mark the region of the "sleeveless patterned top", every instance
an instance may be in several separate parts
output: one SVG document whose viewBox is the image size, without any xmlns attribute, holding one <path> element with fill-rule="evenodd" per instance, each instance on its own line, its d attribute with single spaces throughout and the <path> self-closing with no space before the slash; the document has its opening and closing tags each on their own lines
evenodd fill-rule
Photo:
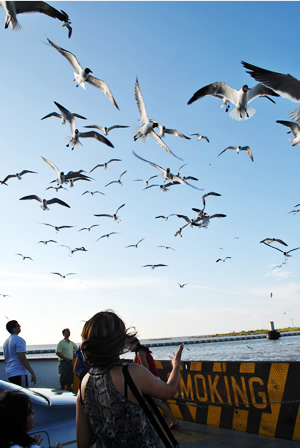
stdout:
<svg viewBox="0 0 300 448">
<path fill-rule="evenodd" d="M 94 367 L 90 369 L 90 377 L 86 385 L 83 403 L 84 411 L 88 418 L 91 427 L 97 438 L 97 448 L 157 448 L 161 446 L 159 437 L 139 404 L 133 403 L 117 390 L 113 384 L 109 370 L 115 365 L 124 365 L 121 361 L 109 365 L 98 367 Z"/>
</svg>

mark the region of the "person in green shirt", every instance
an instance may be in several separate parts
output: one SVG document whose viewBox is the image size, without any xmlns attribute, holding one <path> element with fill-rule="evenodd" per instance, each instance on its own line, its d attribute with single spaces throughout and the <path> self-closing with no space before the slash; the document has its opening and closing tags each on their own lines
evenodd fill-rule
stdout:
<svg viewBox="0 0 300 448">
<path fill-rule="evenodd" d="M 59 388 L 64 391 L 65 386 L 69 392 L 73 383 L 73 360 L 74 352 L 76 352 L 78 347 L 74 342 L 70 341 L 70 330 L 67 328 L 62 331 L 64 337 L 58 344 L 56 350 L 56 354 L 58 358 Z"/>
</svg>

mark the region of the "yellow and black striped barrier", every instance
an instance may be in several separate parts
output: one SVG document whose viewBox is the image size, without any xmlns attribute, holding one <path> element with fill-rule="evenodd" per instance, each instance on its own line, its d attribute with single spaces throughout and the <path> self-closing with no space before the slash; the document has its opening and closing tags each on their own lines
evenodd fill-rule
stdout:
<svg viewBox="0 0 300 448">
<path fill-rule="evenodd" d="M 170 407 L 175 417 L 188 421 L 216 426 L 228 429 L 291 440 L 300 441 L 300 362 L 214 362 L 210 361 L 198 362 L 181 362 L 180 388 L 174 400 L 169 400 Z M 171 368 L 171 361 L 155 361 L 162 380 L 167 381 Z"/>
</svg>

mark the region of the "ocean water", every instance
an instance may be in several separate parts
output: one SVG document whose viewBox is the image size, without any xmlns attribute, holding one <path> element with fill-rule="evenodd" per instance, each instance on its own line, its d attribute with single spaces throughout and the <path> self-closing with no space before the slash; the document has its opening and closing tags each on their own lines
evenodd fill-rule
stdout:
<svg viewBox="0 0 300 448">
<path fill-rule="evenodd" d="M 186 342 L 183 352 L 182 361 L 300 361 L 300 334 L 294 335 L 287 335 L 283 333 L 278 340 L 269 340 L 264 335 L 253 338 L 247 337 L 241 340 L 229 340 L 233 338 L 198 338 L 192 337 L 176 338 L 154 339 L 141 340 L 141 343 L 148 344 L 155 360 L 168 360 L 170 355 L 177 350 L 178 346 L 181 342 Z M 29 352 L 37 350 L 50 351 L 50 353 L 31 354 L 31 353 L 26 354 L 28 358 L 51 358 L 56 356 L 54 352 L 57 345 L 53 344 L 43 345 L 27 346 L 27 351 Z M 127 359 L 133 359 L 133 354 L 129 352 L 121 356 Z M 0 346 L 0 359 L 3 359 L 2 350 Z"/>
</svg>

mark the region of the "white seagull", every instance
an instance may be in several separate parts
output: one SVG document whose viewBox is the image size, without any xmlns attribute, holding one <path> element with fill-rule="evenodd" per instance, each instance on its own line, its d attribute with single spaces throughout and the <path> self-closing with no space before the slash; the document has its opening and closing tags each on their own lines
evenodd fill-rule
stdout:
<svg viewBox="0 0 300 448">
<path fill-rule="evenodd" d="M 289 140 L 292 144 L 292 146 L 300 146 L 300 128 L 299 124 L 290 121 L 286 121 L 278 120 L 276 122 L 290 128 L 290 132 L 294 135 L 295 139 L 291 138 Z"/>
<path fill-rule="evenodd" d="M 9 27 L 16 31 L 23 29 L 17 19 L 17 15 L 20 14 L 38 12 L 49 16 L 53 18 L 56 18 L 65 23 L 61 26 L 66 26 L 69 31 L 69 37 L 71 36 L 72 30 L 70 26 L 70 22 L 69 17 L 63 10 L 59 11 L 45 2 L 41 1 L 0 1 L 0 6 L 4 8 L 6 13 L 5 24 L 5 28 Z"/>
<path fill-rule="evenodd" d="M 161 264 L 156 264 L 150 265 L 152 264 L 148 264 L 141 267 L 151 267 L 149 268 L 154 269 L 158 267 L 166 267 L 169 265 Z"/>
<path fill-rule="evenodd" d="M 222 261 L 224 263 L 226 259 L 231 259 L 231 257 L 226 257 L 223 259 L 220 258 L 215 261 L 217 262 Z"/>
<path fill-rule="evenodd" d="M 67 276 L 72 275 L 76 275 L 76 273 L 68 273 L 64 275 L 60 274 L 62 273 L 56 272 L 51 272 L 51 274 L 58 275 L 62 278 L 65 279 L 66 277 Z"/>
<path fill-rule="evenodd" d="M 36 200 L 40 202 L 41 204 L 41 208 L 44 210 L 49 210 L 48 205 L 50 205 L 56 203 L 66 207 L 70 208 L 70 206 L 59 198 L 54 198 L 50 200 L 43 199 L 39 197 L 36 195 L 29 195 L 21 198 L 19 199 L 22 200 Z"/>
<path fill-rule="evenodd" d="M 102 80 L 95 78 L 89 74 L 93 72 L 88 68 L 83 69 L 79 63 L 75 55 L 53 43 L 49 38 L 48 42 L 63 56 L 67 59 L 72 66 L 76 73 L 74 71 L 74 76 L 77 83 L 77 88 L 79 84 L 85 90 L 85 82 L 91 84 L 99 89 L 110 99 L 117 109 L 119 108 L 107 84 Z"/>
<path fill-rule="evenodd" d="M 264 244 L 270 247 L 280 251 L 285 257 L 291 257 L 291 255 L 289 255 L 289 253 L 295 250 L 296 250 L 300 249 L 300 247 L 295 248 L 288 251 L 282 251 L 281 249 L 266 243 L 265 241 Z"/>
<path fill-rule="evenodd" d="M 54 101 L 57 107 L 61 110 L 61 114 L 60 114 L 56 112 L 49 113 L 49 114 L 41 118 L 41 120 L 43 120 L 47 118 L 54 117 L 60 118 L 62 120 L 62 124 L 63 126 L 66 122 L 69 122 L 72 130 L 73 126 L 75 131 L 75 117 L 78 118 L 86 120 L 86 118 L 76 113 L 72 113 L 58 103 Z"/>
<path fill-rule="evenodd" d="M 51 242 L 56 243 L 58 242 L 54 240 L 42 240 L 36 243 L 37 244 L 41 243 L 45 245 L 46 245 Z"/>
<path fill-rule="evenodd" d="M 82 174 L 81 170 L 77 172 L 69 171 L 66 175 L 64 172 L 60 172 L 54 163 L 41 156 L 44 161 L 55 171 L 58 177 L 56 181 L 60 184 L 68 183 L 68 181 L 73 180 L 75 180 L 79 178 L 86 180 L 90 180 L 91 178 L 83 174 Z"/>
<path fill-rule="evenodd" d="M 31 257 L 27 256 L 22 255 L 24 254 L 18 253 L 19 254 L 15 254 L 22 257 L 24 262 L 25 259 L 31 259 L 29 260 L 33 261 Z"/>
<path fill-rule="evenodd" d="M 121 128 L 127 128 L 130 126 L 122 125 L 114 125 L 110 127 L 103 127 L 96 125 L 89 125 L 87 126 L 83 126 L 86 128 L 93 128 L 101 130 L 104 134 L 105 135 L 107 136 L 111 130 Z"/>
<path fill-rule="evenodd" d="M 41 223 L 41 224 L 49 226 L 54 228 L 56 231 L 57 232 L 64 228 L 72 228 L 75 226 L 69 226 L 65 225 L 61 226 L 56 226 L 46 223 Z"/>
<path fill-rule="evenodd" d="M 107 169 L 108 168 L 108 164 L 115 161 L 123 161 L 120 159 L 110 159 L 109 161 L 102 164 L 100 164 L 96 165 L 92 170 L 91 169 L 89 173 L 90 173 L 96 169 L 100 167 L 104 167 L 104 169 Z"/>
<path fill-rule="evenodd" d="M 114 183 L 120 184 L 121 186 L 123 185 L 121 179 L 123 175 L 128 171 L 126 169 L 120 176 L 118 180 L 109 182 L 109 183 L 104 186 L 106 187 Z"/>
<path fill-rule="evenodd" d="M 148 180 L 138 179 L 133 180 L 136 181 L 134 182 L 140 181 L 144 183 L 145 183 L 146 186 L 148 186 L 151 179 L 158 177 L 158 175 L 153 175 L 155 176 L 151 176 Z"/>
<path fill-rule="evenodd" d="M 93 196 L 94 195 L 98 193 L 99 194 L 106 195 L 102 192 L 98 191 L 84 191 L 86 192 L 82 193 L 82 195 L 89 194 Z"/>
<path fill-rule="evenodd" d="M 275 96 L 279 96 L 277 93 L 262 84 L 258 84 L 251 88 L 244 84 L 240 90 L 234 89 L 224 82 L 215 82 L 200 89 L 192 96 L 187 104 L 191 104 L 195 101 L 208 95 L 214 96 L 218 98 L 224 98 L 232 103 L 236 106 L 229 114 L 234 120 L 246 120 L 254 115 L 255 111 L 252 107 L 248 107 L 248 103 L 260 96 L 264 96 L 274 103 L 274 101 L 267 95 Z"/>
<path fill-rule="evenodd" d="M 294 77 L 288 74 L 284 74 L 267 70 L 242 61 L 241 61 L 243 66 L 248 69 L 247 73 L 249 73 L 254 79 L 272 89 L 281 96 L 290 100 L 293 102 L 300 102 L 300 81 Z M 289 117 L 294 120 L 300 123 L 300 108 L 298 108 L 289 112 Z"/>
<path fill-rule="evenodd" d="M 165 134 L 175 135 L 176 136 L 185 139 L 190 139 L 190 137 L 188 137 L 181 132 L 175 129 L 170 129 L 163 126 L 158 123 L 159 130 L 158 134 L 161 138 L 165 137 Z M 155 122 L 154 120 L 150 120 L 150 122 Z"/>
<path fill-rule="evenodd" d="M 138 248 L 138 245 L 146 238 L 143 238 L 139 240 L 136 244 L 132 244 L 125 247 L 126 248 L 133 247 Z"/>
<path fill-rule="evenodd" d="M 31 173 L 38 174 L 35 172 L 27 170 L 24 170 L 19 173 L 18 173 L 11 175 L 7 175 L 3 181 L 1 181 L 1 185 L 2 184 L 8 185 L 6 183 L 8 179 L 16 177 L 17 179 L 21 180 L 23 175 L 29 173 Z"/>
<path fill-rule="evenodd" d="M 226 151 L 229 150 L 235 150 L 239 155 L 240 151 L 247 151 L 249 155 L 250 159 L 251 157 L 252 162 L 254 161 L 252 152 L 251 151 L 249 146 L 240 146 L 234 147 L 235 146 L 230 146 L 226 148 L 218 154 L 218 157 Z"/>
<path fill-rule="evenodd" d="M 98 225 L 100 224 L 96 224 L 89 227 L 85 228 L 78 229 L 80 230 L 77 231 L 81 231 L 85 230 L 89 231 L 94 227 L 100 226 Z"/>
<path fill-rule="evenodd" d="M 110 237 L 110 235 L 117 234 L 120 232 L 110 232 L 110 233 L 103 235 L 96 240 L 97 243 L 100 239 L 107 237 L 105 238 L 108 238 Z"/>
<path fill-rule="evenodd" d="M 114 148 L 113 144 L 104 136 L 95 131 L 91 131 L 82 133 L 79 132 L 76 128 L 69 142 L 66 146 L 68 147 L 71 146 L 72 151 L 75 147 L 80 145 L 81 147 L 82 143 L 79 140 L 79 138 L 94 138 L 100 142 L 101 142 L 112 148 Z"/>
<path fill-rule="evenodd" d="M 139 86 L 138 79 L 136 79 L 135 88 L 135 96 L 139 112 L 140 118 L 141 126 L 139 130 L 134 137 L 134 142 L 140 138 L 145 139 L 148 135 L 152 138 L 166 151 L 174 156 L 178 158 L 167 146 L 157 134 L 152 130 L 160 125 L 154 120 L 149 120 L 146 109 L 144 101 Z"/>
<path fill-rule="evenodd" d="M 209 144 L 209 140 L 207 136 L 203 136 L 198 133 L 191 134 L 193 137 L 193 135 L 197 136 L 197 141 L 202 140 L 200 139 L 205 139 Z"/>
<path fill-rule="evenodd" d="M 266 243 L 271 244 L 273 242 L 277 242 L 285 246 L 288 246 L 283 240 L 274 238 L 266 238 L 259 242 L 262 243 Z"/>
<path fill-rule="evenodd" d="M 117 221 L 118 223 L 119 219 L 119 216 L 117 214 L 120 209 L 125 206 L 125 203 L 119 207 L 118 208 L 114 214 L 113 215 L 107 214 L 94 214 L 94 216 L 99 217 L 109 217 L 113 218 L 113 221 Z"/>
</svg>

